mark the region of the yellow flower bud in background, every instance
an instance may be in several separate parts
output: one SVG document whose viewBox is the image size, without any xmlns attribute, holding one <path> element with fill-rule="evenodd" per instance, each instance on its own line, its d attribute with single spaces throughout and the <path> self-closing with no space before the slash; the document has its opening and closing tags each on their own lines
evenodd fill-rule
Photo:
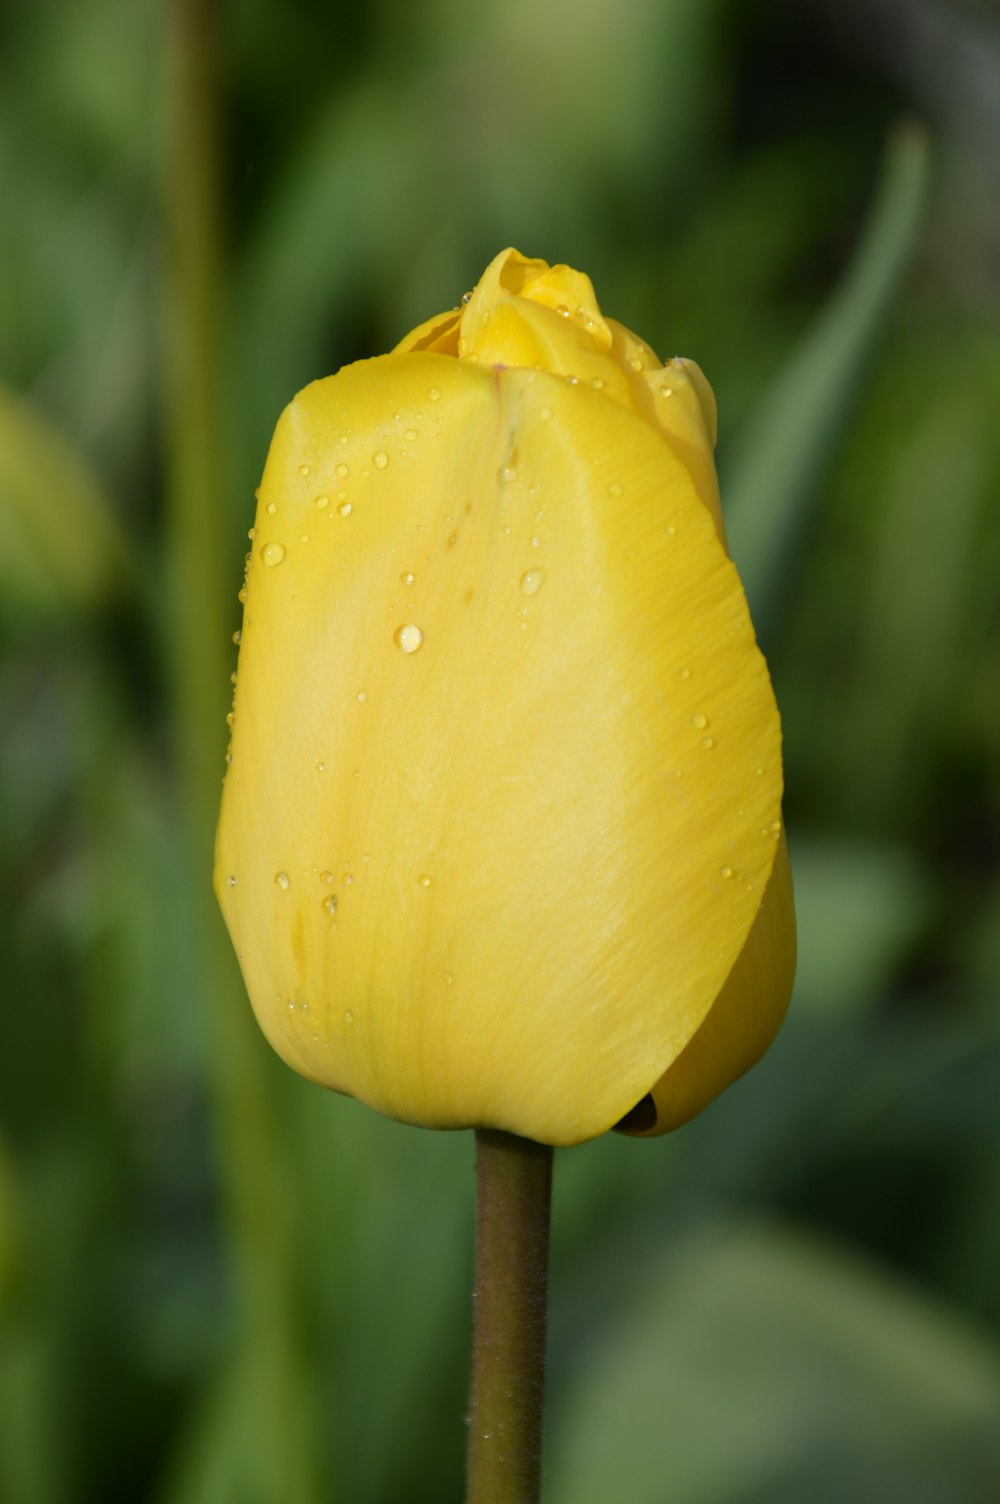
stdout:
<svg viewBox="0 0 1000 1504">
<path fill-rule="evenodd" d="M 640 339 L 602 315 L 586 276 L 506 251 L 496 258 L 462 308 L 421 325 L 390 354 L 354 364 L 302 391 L 280 417 L 262 480 L 247 582 L 231 753 L 218 832 L 216 888 L 260 1025 L 281 1057 L 306 1076 L 401 1120 L 441 1128 L 492 1126 L 549 1144 L 580 1143 L 628 1119 L 630 1132 L 660 1133 L 685 1121 L 751 1065 L 770 1044 L 787 1006 L 794 967 L 794 917 L 781 814 L 780 721 L 737 574 L 726 552 L 713 461 L 715 403 L 699 367 L 684 359 L 662 363 Z"/>
</svg>

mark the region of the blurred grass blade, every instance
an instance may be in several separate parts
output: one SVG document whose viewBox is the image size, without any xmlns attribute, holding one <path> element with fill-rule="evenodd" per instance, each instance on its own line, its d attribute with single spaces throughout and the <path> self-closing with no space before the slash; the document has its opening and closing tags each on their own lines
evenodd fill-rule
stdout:
<svg viewBox="0 0 1000 1504">
<path fill-rule="evenodd" d="M 108 497 L 86 462 L 57 429 L 33 407 L 0 386 L 0 527 L 4 540 L 0 555 L 0 594 L 6 615 L 49 615 L 85 610 L 103 599 L 127 577 L 137 573 Z"/>
<path fill-rule="evenodd" d="M 891 136 L 875 201 L 852 262 L 824 310 L 772 384 L 750 420 L 724 477 L 728 530 L 733 557 L 741 573 L 757 629 L 765 645 L 772 639 L 810 502 L 858 393 L 860 378 L 903 277 L 922 221 L 928 181 L 929 153 L 926 132 L 916 123 L 905 123 Z"/>
</svg>

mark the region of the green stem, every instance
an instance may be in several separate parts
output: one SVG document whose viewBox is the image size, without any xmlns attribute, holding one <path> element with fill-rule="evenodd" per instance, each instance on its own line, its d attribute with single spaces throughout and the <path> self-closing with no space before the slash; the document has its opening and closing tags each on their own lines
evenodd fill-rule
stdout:
<svg viewBox="0 0 1000 1504">
<path fill-rule="evenodd" d="M 552 1148 L 503 1132 L 481 1129 L 476 1133 L 477 1219 L 474 1323 L 469 1424 L 467 1504 L 536 1504 L 541 1496 L 541 1479 L 552 1158 Z"/>
</svg>

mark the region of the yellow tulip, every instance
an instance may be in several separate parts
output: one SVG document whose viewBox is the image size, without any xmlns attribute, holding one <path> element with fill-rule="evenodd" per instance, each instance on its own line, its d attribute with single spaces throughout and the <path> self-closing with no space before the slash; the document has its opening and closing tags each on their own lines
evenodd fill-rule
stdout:
<svg viewBox="0 0 1000 1504">
<path fill-rule="evenodd" d="M 737 574 L 726 552 L 713 460 L 715 402 L 698 366 L 681 358 L 662 364 L 644 342 L 602 314 L 586 276 L 506 251 L 494 260 L 461 308 L 421 325 L 390 354 L 354 364 L 304 389 L 281 415 L 264 470 L 248 571 L 231 751 L 217 841 L 216 888 L 260 1025 L 278 1053 L 303 1075 L 404 1121 L 441 1128 L 491 1126 L 554 1145 L 582 1142 L 620 1123 L 634 1133 L 660 1133 L 685 1121 L 751 1065 L 770 1044 L 787 1006 L 794 966 L 794 917 L 781 813 L 780 721 Z"/>
</svg>

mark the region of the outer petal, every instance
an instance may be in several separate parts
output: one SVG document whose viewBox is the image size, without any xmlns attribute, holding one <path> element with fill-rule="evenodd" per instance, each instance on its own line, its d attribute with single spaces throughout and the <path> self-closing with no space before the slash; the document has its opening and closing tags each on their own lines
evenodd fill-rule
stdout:
<svg viewBox="0 0 1000 1504">
<path fill-rule="evenodd" d="M 614 1124 L 660 1079 L 699 1029 L 744 947 L 775 859 L 781 790 L 779 721 L 738 580 L 686 468 L 656 427 L 594 389 L 530 370 L 493 371 L 419 352 L 361 363 L 302 392 L 280 420 L 262 485 L 239 669 L 233 749 L 218 840 L 217 887 L 259 1020 L 277 1050 L 299 1070 L 390 1115 L 441 1128 L 489 1124 L 549 1143 L 581 1142 Z"/>
<path fill-rule="evenodd" d="M 691 1041 L 653 1087 L 650 1095 L 621 1127 L 635 1136 L 654 1136 L 676 1129 L 702 1111 L 718 1094 L 757 1063 L 776 1037 L 790 1002 L 795 970 L 796 948 L 794 903 L 786 840 L 783 834 L 761 907 L 746 942 L 715 1003 Z"/>
</svg>

